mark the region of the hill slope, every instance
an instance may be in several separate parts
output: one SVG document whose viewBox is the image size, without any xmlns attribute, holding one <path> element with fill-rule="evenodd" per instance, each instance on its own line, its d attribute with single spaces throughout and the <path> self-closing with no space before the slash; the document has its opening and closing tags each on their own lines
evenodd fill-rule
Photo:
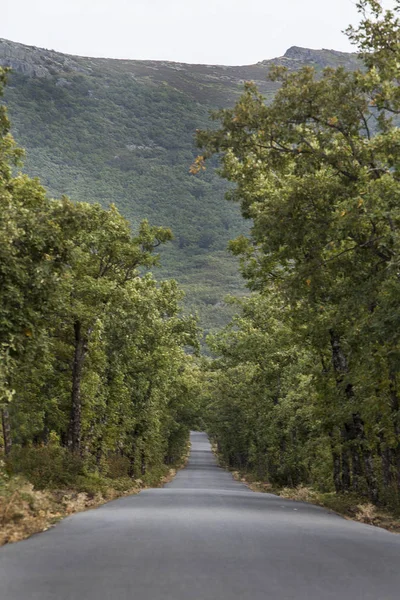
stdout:
<svg viewBox="0 0 400 600">
<path fill-rule="evenodd" d="M 225 250 L 228 241 L 245 229 L 237 207 L 224 200 L 226 186 L 211 169 L 198 176 L 189 175 L 189 168 L 196 154 L 193 139 L 195 129 L 209 126 L 209 109 L 231 105 L 240 94 L 245 80 L 254 80 L 266 96 L 274 95 L 276 85 L 266 80 L 271 64 L 282 64 L 293 70 L 311 64 L 317 69 L 341 64 L 350 69 L 357 67 L 357 56 L 328 50 L 310 50 L 296 47 L 290 48 L 284 57 L 247 66 L 190 65 L 163 61 L 138 61 L 76 57 L 0 39 L 0 65 L 12 66 L 13 70 L 5 96 L 17 141 L 27 152 L 24 171 L 39 177 L 53 196 L 66 194 L 75 199 L 99 202 L 106 205 L 113 201 L 134 225 L 143 218 L 172 228 L 176 239 L 163 253 L 162 277 L 175 277 L 187 291 L 187 309 L 198 310 L 206 332 L 224 323 L 230 314 L 222 299 L 228 293 L 242 293 L 243 286 L 235 261 Z"/>
</svg>

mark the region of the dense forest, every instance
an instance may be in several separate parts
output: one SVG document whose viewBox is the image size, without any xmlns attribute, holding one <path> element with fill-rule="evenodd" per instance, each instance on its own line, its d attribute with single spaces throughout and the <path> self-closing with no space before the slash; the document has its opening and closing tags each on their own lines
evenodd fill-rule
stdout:
<svg viewBox="0 0 400 600">
<path fill-rule="evenodd" d="M 216 111 L 213 125 L 196 133 L 201 152 L 191 166 L 195 186 L 208 185 L 217 161 L 231 205 L 240 204 L 244 233 L 229 243 L 232 254 L 238 258 L 250 293 L 227 299 L 233 319 L 227 326 L 207 337 L 212 358 L 198 356 L 199 323 L 182 310 L 183 293 L 173 279 L 156 280 L 152 273 L 159 261 L 159 249 L 173 238 L 170 229 L 144 220 L 133 228 L 116 208 L 67 198 L 51 199 L 38 179 L 17 172 L 24 153 L 13 140 L 5 105 L 0 105 L 0 405 L 2 420 L 2 450 L 8 475 L 23 475 L 38 487 L 74 486 L 91 492 L 115 479 L 125 490 L 128 480 L 158 481 L 166 466 L 179 461 L 185 452 L 190 427 L 206 427 L 215 441 L 222 462 L 279 488 L 305 486 L 328 493 L 362 499 L 400 511 L 400 278 L 399 274 L 400 180 L 400 131 L 396 125 L 400 107 L 400 2 L 396 12 L 385 12 L 375 0 L 361 0 L 358 6 L 364 17 L 359 28 L 349 28 L 347 34 L 358 47 L 363 63 L 359 69 L 274 66 L 269 77 L 277 90 L 273 99 L 264 97 L 254 83 L 248 83 L 234 107 Z M 9 73 L 0 70 L 1 92 Z"/>
<path fill-rule="evenodd" d="M 132 477 L 158 480 L 165 466 L 179 460 L 186 448 L 191 400 L 193 361 L 188 349 L 197 349 L 197 326 L 194 318 L 181 316 L 182 293 L 174 281 L 157 282 L 150 271 L 158 262 L 156 248 L 171 239 L 171 230 L 141 222 L 136 234 L 114 206 L 104 209 L 97 204 L 49 199 L 39 181 L 13 172 L 23 153 L 11 138 L 6 110 L 2 105 L 0 116 L 0 205 L 0 333 L 1 345 L 0 396 L 3 448 L 13 472 L 27 475 L 37 486 L 78 484 L 83 489 L 93 490 L 102 478 Z M 5 85 L 6 71 L 0 71 L 1 87 Z"/>
<path fill-rule="evenodd" d="M 360 494 L 371 501 L 399 508 L 400 494 L 400 302 L 399 256 L 400 248 L 400 131 L 396 125 L 400 110 L 399 73 L 400 57 L 400 23 L 396 12 L 384 12 L 378 2 L 363 0 L 358 4 L 364 18 L 360 27 L 347 29 L 348 37 L 359 46 L 365 68 L 351 72 L 342 68 L 325 70 L 321 78 L 309 67 L 295 74 L 278 66 L 270 75 L 281 87 L 270 105 L 251 82 L 233 109 L 220 111 L 215 117 L 219 128 L 197 135 L 203 154 L 195 161 L 198 170 L 211 155 L 220 154 L 223 176 L 236 185 L 229 196 L 240 204 L 244 218 L 252 220 L 250 236 L 237 238 L 231 245 L 232 252 L 241 257 L 243 273 L 254 295 L 239 303 L 239 313 L 230 326 L 210 340 L 218 359 L 213 364 L 207 386 L 209 420 L 221 454 L 230 466 L 252 472 L 278 486 L 313 485 L 323 491 Z"/>
</svg>

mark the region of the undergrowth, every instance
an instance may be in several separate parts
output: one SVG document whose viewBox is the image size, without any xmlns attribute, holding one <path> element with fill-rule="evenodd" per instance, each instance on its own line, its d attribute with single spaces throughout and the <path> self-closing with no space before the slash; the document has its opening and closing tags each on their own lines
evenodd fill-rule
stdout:
<svg viewBox="0 0 400 600">
<path fill-rule="evenodd" d="M 47 529 L 64 517 L 99 505 L 122 496 L 136 494 L 145 488 L 162 486 L 174 477 L 177 469 L 186 465 L 190 445 L 186 445 L 185 455 L 173 465 L 158 465 L 139 478 L 133 478 L 128 475 L 129 462 L 118 456 L 111 456 L 103 461 L 102 468 L 103 472 L 62 448 L 49 446 L 36 448 L 14 449 L 11 458 L 7 461 L 0 457 L 0 546 L 27 538 L 33 534 Z"/>
</svg>

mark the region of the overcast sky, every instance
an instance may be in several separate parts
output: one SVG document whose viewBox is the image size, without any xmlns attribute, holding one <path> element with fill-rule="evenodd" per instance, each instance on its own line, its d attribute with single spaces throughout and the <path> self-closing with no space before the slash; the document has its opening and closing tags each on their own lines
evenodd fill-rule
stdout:
<svg viewBox="0 0 400 600">
<path fill-rule="evenodd" d="M 348 51 L 352 49 L 342 31 L 349 24 L 358 22 L 356 0 L 63 0 L 1 0 L 0 37 L 27 44 L 79 55 L 137 59 L 161 59 L 192 63 L 225 64 L 251 64 L 264 59 L 280 56 L 292 45 Z M 383 5 L 389 7 L 394 4 L 391 0 L 384 0 Z"/>
</svg>

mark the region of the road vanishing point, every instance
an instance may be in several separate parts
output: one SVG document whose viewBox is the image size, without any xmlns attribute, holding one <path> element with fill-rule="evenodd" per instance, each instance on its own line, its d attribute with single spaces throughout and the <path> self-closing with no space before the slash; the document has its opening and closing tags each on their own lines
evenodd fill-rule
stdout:
<svg viewBox="0 0 400 600">
<path fill-rule="evenodd" d="M 144 490 L 139 495 L 122 498 L 95 509 L 68 517 L 53 528 L 24 541 L 6 546 L 0 550 L 0 600 L 329 600 L 400 600 L 400 536 L 378 528 L 346 520 L 319 507 L 283 499 L 274 495 L 253 492 L 217 465 L 206 433 L 192 432 L 189 464 L 165 488 Z"/>
</svg>

